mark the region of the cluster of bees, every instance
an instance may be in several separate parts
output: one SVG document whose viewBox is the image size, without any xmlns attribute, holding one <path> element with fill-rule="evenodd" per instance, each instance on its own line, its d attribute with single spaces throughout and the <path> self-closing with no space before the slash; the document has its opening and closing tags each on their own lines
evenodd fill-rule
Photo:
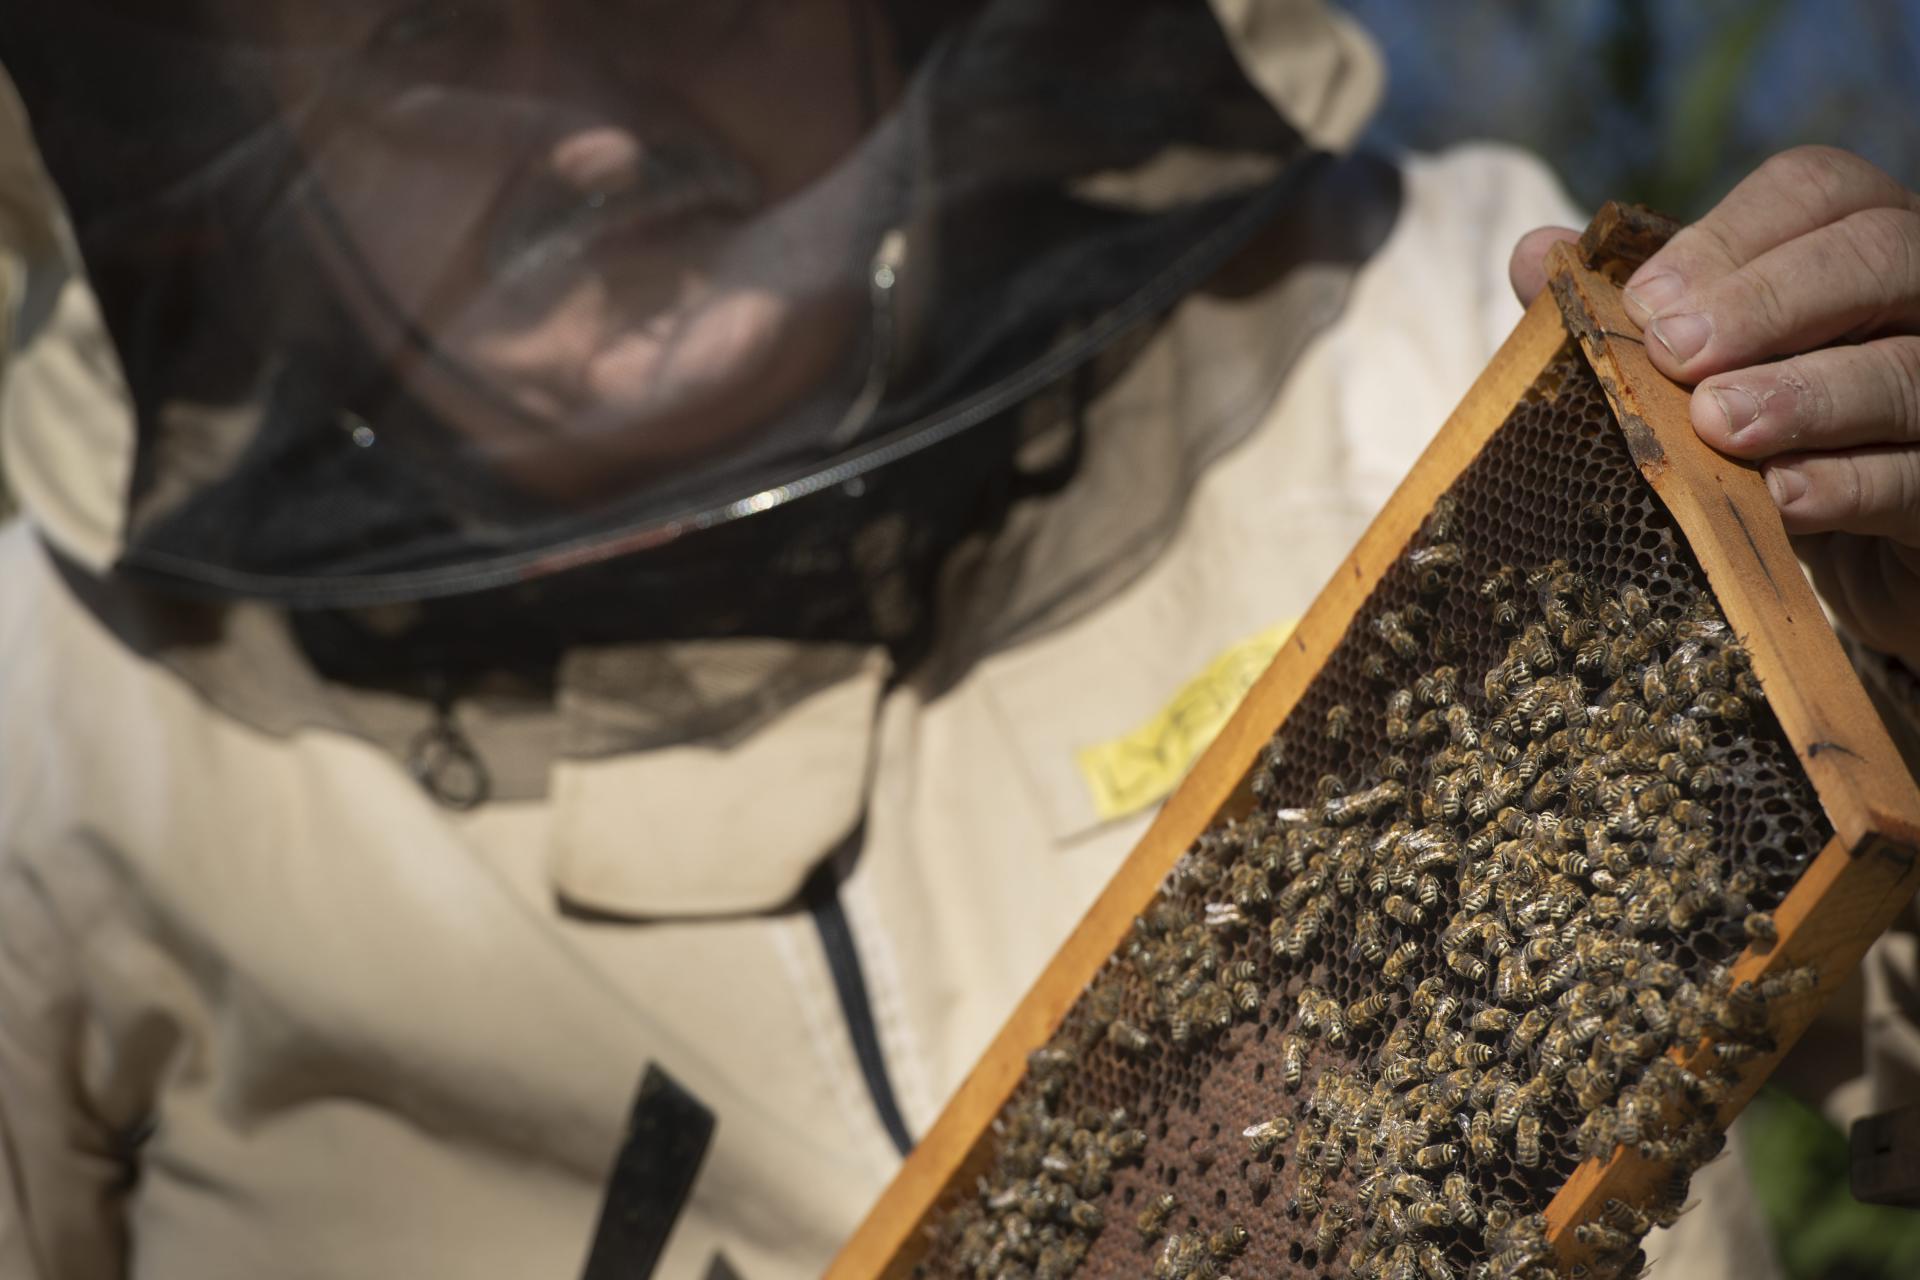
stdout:
<svg viewBox="0 0 1920 1280">
<path fill-rule="evenodd" d="M 1767 887 L 1730 849 L 1713 801 L 1730 782 L 1726 748 L 1768 713 L 1745 654 L 1705 592 L 1656 600 L 1634 585 L 1605 588 L 1558 561 L 1468 581 L 1445 499 L 1403 567 L 1417 585 L 1412 600 L 1369 617 L 1347 637 L 1369 647 L 1362 667 L 1381 695 L 1371 707 L 1332 704 L 1317 725 L 1347 760 L 1300 795 L 1281 732 L 1253 779 L 1254 810 L 1207 833 L 1180 861 L 1122 949 L 1080 1002 L 999 1121 L 997 1155 L 947 1254 L 964 1276 L 1066 1276 L 1104 1231 L 1131 1231 L 1158 1280 L 1219 1280 L 1263 1233 L 1371 1280 L 1506 1280 L 1557 1275 L 1536 1190 L 1559 1184 L 1578 1159 L 1628 1145 L 1676 1171 L 1666 1193 L 1649 1205 L 1615 1203 L 1576 1232 L 1596 1276 L 1637 1270 L 1641 1237 L 1679 1212 L 1689 1173 L 1720 1150 L 1716 1113 L 1741 1062 L 1769 1051 L 1767 1003 L 1813 986 L 1809 969 L 1736 984 L 1725 964 L 1681 947 L 1687 937 L 1766 946 L 1774 939 Z M 1279 1063 L 1262 1110 L 1235 1118 L 1244 1180 L 1265 1216 L 1203 1229 L 1171 1189 L 1129 1206 L 1125 1224 L 1106 1220 L 1116 1172 L 1155 1155 L 1126 1113 L 1071 1109 L 1075 1070 L 1105 1055 L 1145 1063 L 1197 1047 L 1252 1019 L 1282 1031 L 1257 1049 Z M 1499 661 L 1469 672 L 1421 599 L 1469 590 L 1507 641 Z M 1691 1070 L 1668 1053 L 1710 1037 L 1714 1064 Z"/>
<path fill-rule="evenodd" d="M 998 1152 L 991 1182 L 981 1182 L 981 1214 L 968 1221 L 951 1250 L 966 1274 L 978 1276 L 1019 1276 L 1042 1280 L 1065 1280 L 1084 1260 L 1090 1240 L 1106 1225 L 1100 1202 L 1112 1185 L 1114 1168 L 1137 1163 L 1149 1138 L 1123 1110 L 1104 1112 L 1085 1108 L 1071 1118 L 1054 1113 L 1077 1055 L 1071 1048 L 1049 1047 L 1034 1052 L 1022 1096 L 995 1123 Z"/>
</svg>

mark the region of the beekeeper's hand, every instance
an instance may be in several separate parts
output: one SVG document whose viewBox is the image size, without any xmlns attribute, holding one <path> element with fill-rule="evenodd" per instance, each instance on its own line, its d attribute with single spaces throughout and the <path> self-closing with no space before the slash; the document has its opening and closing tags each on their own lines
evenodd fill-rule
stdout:
<svg viewBox="0 0 1920 1280">
<path fill-rule="evenodd" d="M 1700 437 L 1726 453 L 1758 461 L 1785 523 L 1829 604 L 1858 638 L 1920 670 L 1920 197 L 1862 158 L 1834 148 L 1803 147 L 1780 153 L 1759 166 L 1706 215 L 1680 232 L 1628 279 L 1624 295 L 1629 315 L 1646 330 L 1650 358 L 1671 378 L 1694 387 L 1690 415 Z M 1575 233 L 1548 227 L 1522 237 L 1510 265 L 1515 291 L 1528 301 L 1544 283 L 1542 259 L 1550 245 Z"/>
</svg>

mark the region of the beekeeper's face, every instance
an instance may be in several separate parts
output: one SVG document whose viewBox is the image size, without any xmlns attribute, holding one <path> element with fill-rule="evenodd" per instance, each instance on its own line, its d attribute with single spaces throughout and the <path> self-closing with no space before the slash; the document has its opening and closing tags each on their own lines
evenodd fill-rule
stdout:
<svg viewBox="0 0 1920 1280">
<path fill-rule="evenodd" d="M 287 4 L 283 23 L 309 47 L 349 50 L 339 61 L 316 57 L 278 86 L 310 167 L 312 233 L 353 314 L 417 394 L 513 481 L 552 499 L 600 499 L 627 482 L 733 445 L 837 375 L 846 363 L 874 231 L 865 212 L 879 169 L 867 131 L 898 87 L 870 0 L 431 0 L 340 5 Z"/>
</svg>

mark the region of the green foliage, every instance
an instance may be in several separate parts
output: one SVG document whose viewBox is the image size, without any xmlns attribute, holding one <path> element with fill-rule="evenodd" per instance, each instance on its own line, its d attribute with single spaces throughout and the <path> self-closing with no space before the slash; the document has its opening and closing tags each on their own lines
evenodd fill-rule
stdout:
<svg viewBox="0 0 1920 1280">
<path fill-rule="evenodd" d="M 1782 1268 L 1790 1280 L 1905 1280 L 1920 1275 L 1920 1212 L 1866 1205 L 1852 1199 L 1848 1184 L 1849 1156 L 1847 1138 L 1818 1112 L 1783 1091 L 1768 1088 L 1751 1103 L 1746 1124 L 1748 1165 L 1757 1196 L 1772 1228 Z"/>
</svg>

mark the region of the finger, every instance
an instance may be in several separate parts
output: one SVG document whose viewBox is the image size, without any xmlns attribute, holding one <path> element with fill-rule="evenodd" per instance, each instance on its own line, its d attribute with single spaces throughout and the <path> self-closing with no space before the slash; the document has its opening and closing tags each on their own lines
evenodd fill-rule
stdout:
<svg viewBox="0 0 1920 1280">
<path fill-rule="evenodd" d="M 1535 229 L 1523 235 L 1516 244 L 1509 262 L 1510 282 L 1518 299 L 1523 306 L 1530 305 L 1546 284 L 1547 278 L 1544 260 L 1547 252 L 1554 244 L 1578 241 L 1580 233 L 1569 228 L 1549 226 Z"/>
<path fill-rule="evenodd" d="M 1689 382 L 1777 355 L 1802 352 L 1850 334 L 1912 328 L 1920 319 L 1920 211 L 1878 208 L 1857 212 L 1767 252 L 1746 265 L 1686 295 L 1654 316 L 1646 326 L 1649 357 L 1669 376 Z"/>
<path fill-rule="evenodd" d="M 1888 538 L 1910 546 L 1920 545 L 1920 450 L 1909 446 L 1873 446 L 1850 451 L 1789 455 L 1763 464 L 1763 476 L 1791 535 L 1836 531 Z"/>
<path fill-rule="evenodd" d="M 1629 316 L 1641 325 L 1685 294 L 1747 263 L 1765 252 L 1855 212 L 1876 207 L 1915 209 L 1915 197 L 1892 177 L 1860 157 L 1835 148 L 1808 146 L 1777 153 L 1744 179 L 1705 216 L 1680 231 L 1630 277 L 1623 293 Z"/>
<path fill-rule="evenodd" d="M 1821 597 L 1847 632 L 1874 650 L 1899 658 L 1914 670 L 1920 670 L 1920 551 L 1887 539 L 1832 532 L 1795 538 L 1795 549 L 1812 576 Z"/>
<path fill-rule="evenodd" d="M 1790 452 L 1882 444 L 1920 443 L 1920 337 L 1900 336 L 1858 345 L 1829 348 L 1708 378 L 1692 393 L 1692 422 L 1699 436 L 1718 450 L 1740 457 L 1759 459 Z"/>
</svg>

